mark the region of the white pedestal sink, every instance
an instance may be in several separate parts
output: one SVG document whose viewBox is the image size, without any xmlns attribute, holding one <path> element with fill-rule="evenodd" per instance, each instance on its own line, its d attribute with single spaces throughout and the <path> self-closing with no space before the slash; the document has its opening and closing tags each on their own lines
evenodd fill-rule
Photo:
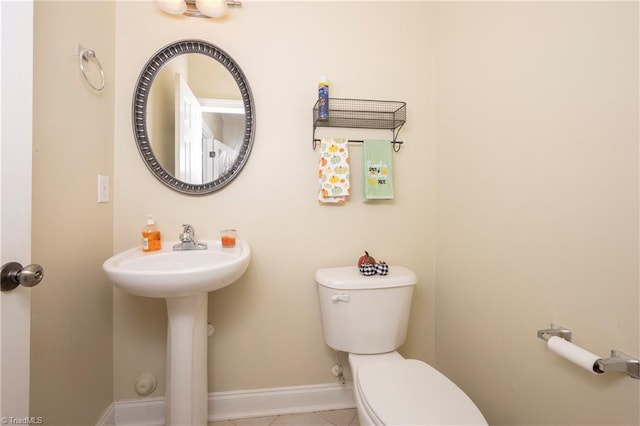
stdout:
<svg viewBox="0 0 640 426">
<path fill-rule="evenodd" d="M 167 304 L 168 320 L 167 362 L 165 398 L 166 414 L 166 425 L 207 425 L 207 328 L 208 292 L 227 286 L 240 278 L 247 269 L 250 259 L 250 247 L 246 241 L 238 240 L 234 248 L 222 248 L 219 241 L 201 241 L 209 245 L 206 250 L 173 251 L 172 247 L 176 242 L 163 242 L 163 250 L 146 254 L 138 247 L 121 252 L 108 259 L 103 265 L 103 269 L 115 286 L 130 294 L 165 299 Z"/>
</svg>

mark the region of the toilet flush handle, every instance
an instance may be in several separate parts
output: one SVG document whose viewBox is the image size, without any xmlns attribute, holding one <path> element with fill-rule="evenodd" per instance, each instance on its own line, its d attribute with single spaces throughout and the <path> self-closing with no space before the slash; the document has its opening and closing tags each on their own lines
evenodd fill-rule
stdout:
<svg viewBox="0 0 640 426">
<path fill-rule="evenodd" d="M 331 296 L 331 300 L 334 302 L 338 302 L 340 301 L 345 302 L 349 302 L 350 300 L 350 296 L 347 294 L 337 294 Z"/>
</svg>

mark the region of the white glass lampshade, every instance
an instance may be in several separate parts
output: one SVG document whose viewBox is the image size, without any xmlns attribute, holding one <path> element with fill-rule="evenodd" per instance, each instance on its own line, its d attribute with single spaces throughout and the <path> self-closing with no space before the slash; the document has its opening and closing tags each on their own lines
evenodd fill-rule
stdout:
<svg viewBox="0 0 640 426">
<path fill-rule="evenodd" d="M 187 5 L 185 0 L 156 0 L 156 4 L 157 4 L 159 8 L 165 12 L 172 14 L 183 14 L 187 9 Z"/>
<path fill-rule="evenodd" d="M 203 14 L 210 17 L 216 18 L 223 17 L 227 12 L 228 7 L 225 0 L 196 0 L 196 5 L 199 11 Z"/>
</svg>

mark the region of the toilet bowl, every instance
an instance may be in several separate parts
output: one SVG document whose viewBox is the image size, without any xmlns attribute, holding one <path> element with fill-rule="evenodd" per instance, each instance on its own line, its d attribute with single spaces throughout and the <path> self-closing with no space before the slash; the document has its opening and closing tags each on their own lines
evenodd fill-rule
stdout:
<svg viewBox="0 0 640 426">
<path fill-rule="evenodd" d="M 354 392 L 361 426 L 372 425 L 487 425 L 486 421 L 477 407 L 463 391 L 439 371 L 422 361 L 413 359 L 405 359 L 396 352 L 381 356 L 349 354 L 349 361 L 354 377 Z"/>
<path fill-rule="evenodd" d="M 347 352 L 353 376 L 355 397 L 360 425 L 488 425 L 480 411 L 466 394 L 448 378 L 431 366 L 419 360 L 403 358 L 396 350 L 405 340 L 413 288 L 418 281 L 414 272 L 401 266 L 390 266 L 388 276 L 361 276 L 357 267 L 345 267 L 321 269 L 316 272 L 325 341 L 327 345 L 337 351 Z"/>
</svg>

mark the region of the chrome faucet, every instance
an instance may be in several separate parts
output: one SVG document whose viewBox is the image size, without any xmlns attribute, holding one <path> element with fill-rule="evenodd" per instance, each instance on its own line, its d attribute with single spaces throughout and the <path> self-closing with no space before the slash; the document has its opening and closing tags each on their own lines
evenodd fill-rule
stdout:
<svg viewBox="0 0 640 426">
<path fill-rule="evenodd" d="M 203 243 L 199 243 L 195 238 L 195 230 L 191 225 L 187 224 L 183 224 L 183 230 L 179 237 L 180 243 L 174 245 L 172 249 L 177 251 L 184 250 L 203 250 L 207 249 L 207 244 Z"/>
</svg>

